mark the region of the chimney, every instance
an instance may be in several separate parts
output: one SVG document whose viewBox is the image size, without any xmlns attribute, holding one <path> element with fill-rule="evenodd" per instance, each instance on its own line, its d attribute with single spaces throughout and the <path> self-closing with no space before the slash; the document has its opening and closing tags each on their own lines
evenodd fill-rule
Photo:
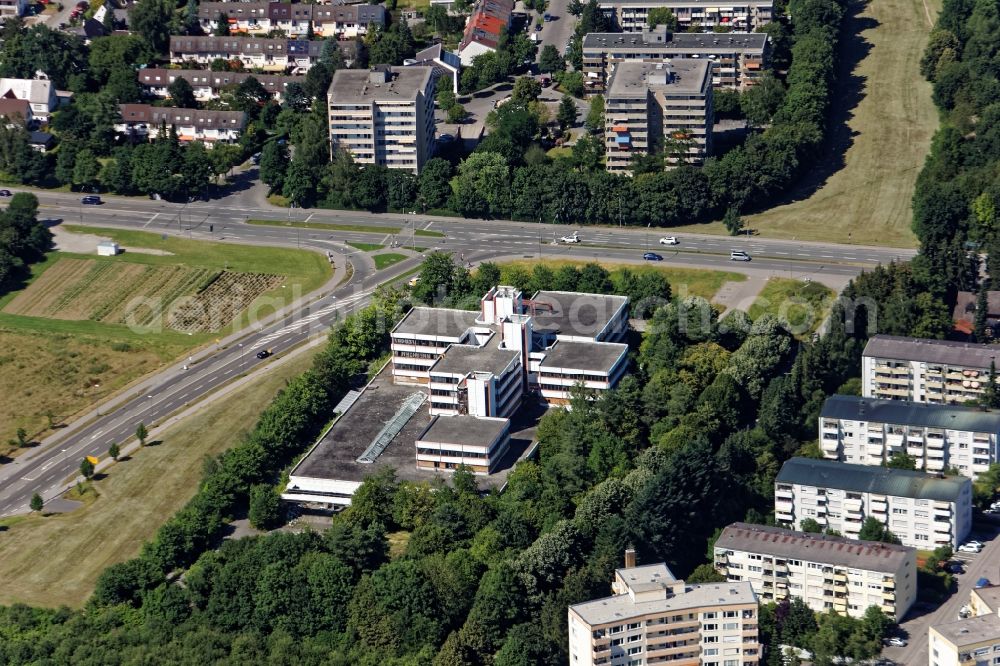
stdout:
<svg viewBox="0 0 1000 666">
<path fill-rule="evenodd" d="M 624 560 L 624 568 L 634 568 L 636 565 L 636 556 L 635 551 L 632 547 L 625 549 Z"/>
</svg>

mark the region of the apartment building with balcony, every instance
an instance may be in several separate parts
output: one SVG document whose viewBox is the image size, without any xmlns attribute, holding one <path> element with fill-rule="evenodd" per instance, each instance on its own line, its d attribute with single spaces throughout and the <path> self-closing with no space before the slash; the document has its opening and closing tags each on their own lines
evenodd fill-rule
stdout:
<svg viewBox="0 0 1000 666">
<path fill-rule="evenodd" d="M 864 397 L 871 397 L 939 404 L 946 403 L 959 404 L 982 397 L 989 375 L 991 365 L 996 363 L 1000 348 L 993 345 L 881 335 L 870 337 L 863 354 L 862 365 L 862 389 Z"/>
<path fill-rule="evenodd" d="M 708 60 L 711 64 L 712 87 L 744 89 L 754 84 L 766 70 L 769 54 L 768 39 L 765 33 L 730 33 L 726 34 L 674 33 L 667 31 L 664 25 L 630 33 L 590 33 L 584 36 L 582 44 L 584 83 L 588 95 L 604 94 L 607 81 L 618 63 L 634 60 L 648 62 L 678 61 L 686 58 Z"/>
<path fill-rule="evenodd" d="M 27 0 L 0 0 L 0 21 L 10 18 L 23 16 L 28 6 Z"/>
<path fill-rule="evenodd" d="M 758 638 L 758 601 L 750 583 L 689 584 L 677 579 L 664 563 L 636 567 L 633 554 L 626 553 L 626 566 L 615 571 L 611 596 L 570 606 L 568 610 L 569 662 L 570 666 L 641 666 L 664 663 L 699 664 L 703 666 L 742 666 L 760 663 L 760 646 Z"/>
<path fill-rule="evenodd" d="M 698 32 L 697 28 L 710 31 L 717 26 L 726 27 L 735 32 L 752 32 L 771 21 L 773 14 L 773 0 L 737 0 L 733 2 L 719 2 L 715 0 L 599 0 L 599 8 L 614 19 L 617 26 L 624 32 L 639 32 L 647 26 L 649 11 L 654 8 L 665 7 L 670 9 L 678 21 L 680 30 Z"/>
<path fill-rule="evenodd" d="M 345 150 L 361 165 L 376 164 L 389 168 L 406 170 L 418 174 L 427 160 L 433 156 L 435 130 L 434 109 L 435 75 L 433 67 L 421 66 L 400 67 L 378 66 L 368 71 L 341 69 L 334 74 L 328 93 L 329 130 L 332 151 Z"/>
<path fill-rule="evenodd" d="M 838 395 L 826 399 L 819 418 L 819 442 L 825 458 L 853 464 L 880 465 L 901 453 L 913 456 L 918 470 L 937 472 L 953 469 L 974 480 L 998 459 L 997 450 L 1000 433 L 1000 412 L 955 405 L 943 405 Z"/>
<path fill-rule="evenodd" d="M 477 56 L 496 51 L 502 38 L 509 31 L 514 5 L 514 0 L 478 0 L 475 5 L 465 26 L 462 39 L 459 44 L 457 51 L 460 58 L 461 66 L 470 67 Z"/>
<path fill-rule="evenodd" d="M 667 166 L 684 162 L 699 165 L 710 152 L 713 119 L 711 65 L 707 60 L 683 59 L 663 62 L 624 61 L 615 66 L 609 81 L 605 98 L 605 130 L 606 168 L 608 172 L 630 175 L 634 156 L 665 151 Z"/>
<path fill-rule="evenodd" d="M 178 79 L 185 79 L 192 87 L 195 98 L 200 101 L 217 100 L 221 91 L 238 86 L 250 77 L 255 78 L 278 102 L 282 101 L 287 86 L 292 83 L 304 84 L 306 77 L 238 72 L 185 69 L 144 68 L 137 71 L 138 81 L 148 95 L 162 99 L 169 97 L 169 86 Z"/>
<path fill-rule="evenodd" d="M 181 142 L 201 141 L 209 147 L 217 142 L 230 143 L 237 141 L 246 125 L 246 114 L 241 111 L 223 111 L 151 106 L 146 104 L 121 104 L 118 109 L 122 120 L 115 125 L 115 130 L 135 141 L 151 140 L 159 136 L 163 128 L 175 130 Z"/>
<path fill-rule="evenodd" d="M 821 613 L 830 610 L 859 619 L 873 605 L 898 622 L 915 602 L 917 589 L 916 552 L 914 548 L 873 542 L 861 542 L 839 537 L 792 531 L 776 527 L 739 523 L 734 523 L 724 529 L 714 545 L 714 568 L 731 582 L 750 581 L 758 598 L 766 602 L 775 602 L 794 597 L 800 598 L 813 610 Z"/>
<path fill-rule="evenodd" d="M 314 36 L 349 39 L 366 34 L 372 26 L 385 26 L 387 13 L 384 6 L 375 4 L 319 4 L 272 2 L 203 2 L 199 4 L 198 14 L 199 22 L 206 33 L 213 34 L 221 17 L 226 20 L 231 34 L 263 34 L 275 30 L 282 30 L 291 38 L 306 37 L 311 24 Z"/>
<path fill-rule="evenodd" d="M 190 62 L 207 65 L 218 59 L 240 62 L 246 69 L 259 69 L 266 72 L 283 72 L 290 69 L 293 73 L 304 74 L 320 57 L 324 42 L 281 38 L 265 38 L 246 36 L 171 36 L 169 44 L 170 59 L 175 65 Z"/>
<path fill-rule="evenodd" d="M 785 462 L 775 481 L 775 519 L 780 524 L 801 530 L 801 522 L 807 518 L 815 519 L 824 528 L 832 529 L 851 539 L 856 539 L 865 519 L 870 516 L 884 523 L 899 538 L 903 545 L 928 550 L 947 545 L 955 549 L 970 532 L 972 520 L 972 482 L 966 477 L 945 477 L 928 475 L 920 472 L 797 457 Z"/>
</svg>

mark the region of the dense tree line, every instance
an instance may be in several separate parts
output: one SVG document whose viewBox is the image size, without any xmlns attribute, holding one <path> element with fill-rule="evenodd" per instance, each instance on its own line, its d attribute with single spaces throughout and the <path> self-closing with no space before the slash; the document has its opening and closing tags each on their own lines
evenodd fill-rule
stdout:
<svg viewBox="0 0 1000 666">
<path fill-rule="evenodd" d="M 11 198 L 8 206 L 0 212 L 0 294 L 5 293 L 16 280 L 24 278 L 30 265 L 42 259 L 51 246 L 52 235 L 48 228 L 37 219 L 38 201 L 34 194 L 19 192 Z"/>
<path fill-rule="evenodd" d="M 504 493 L 480 493 L 474 476 L 461 469 L 448 482 L 402 483 L 388 469 L 366 479 L 347 510 L 324 533 L 278 534 L 226 542 L 215 548 L 225 521 L 248 506 L 252 514 L 267 521 L 273 484 L 282 468 L 310 442 L 350 380 L 387 347 L 386 332 L 402 310 L 395 294 L 383 293 L 373 305 L 338 328 L 313 368 L 282 391 L 254 427 L 234 448 L 208 464 L 197 496 L 164 525 L 138 558 L 110 567 L 102 576 L 85 612 L 0 607 L 0 663 L 126 663 L 195 661 L 199 663 L 507 665 L 566 663 L 566 605 L 605 595 L 624 547 L 636 545 L 641 562 L 666 561 L 680 577 L 697 570 L 717 529 L 734 520 L 763 521 L 769 509 L 775 473 L 811 428 L 823 393 L 843 383 L 856 369 L 858 342 L 837 325 L 821 341 L 797 346 L 768 315 L 752 322 L 740 311 L 723 318 L 702 298 L 671 299 L 669 284 L 623 271 L 610 274 L 596 265 L 527 271 L 486 264 L 473 274 L 438 253 L 424 264 L 413 299 L 461 307 L 483 287 L 507 280 L 525 289 L 566 287 L 663 299 L 634 358 L 638 370 L 601 396 L 577 389 L 571 410 L 551 410 L 538 425 L 539 457 L 516 465 Z M 820 664 L 836 656 L 868 656 L 874 631 L 849 620 L 780 607 L 762 610 L 761 633 L 765 643 L 795 641 L 815 651 Z M 806 644 L 800 632 L 816 633 Z"/>
</svg>

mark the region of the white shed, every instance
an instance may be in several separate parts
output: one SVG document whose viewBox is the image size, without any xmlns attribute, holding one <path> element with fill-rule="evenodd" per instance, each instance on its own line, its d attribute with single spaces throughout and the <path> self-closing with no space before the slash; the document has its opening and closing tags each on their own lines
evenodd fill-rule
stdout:
<svg viewBox="0 0 1000 666">
<path fill-rule="evenodd" d="M 99 256 L 116 256 L 120 250 L 118 243 L 111 241 L 103 241 L 98 243 L 97 252 Z"/>
</svg>

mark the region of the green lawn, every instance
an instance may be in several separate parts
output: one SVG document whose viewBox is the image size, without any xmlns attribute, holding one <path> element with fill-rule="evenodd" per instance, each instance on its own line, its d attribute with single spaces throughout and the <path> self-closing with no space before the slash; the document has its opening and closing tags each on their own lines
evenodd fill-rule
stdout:
<svg viewBox="0 0 1000 666">
<path fill-rule="evenodd" d="M 385 245 L 378 244 L 358 242 L 352 242 L 348 241 L 347 245 L 364 252 L 369 252 L 378 250 L 382 249 Z"/>
<path fill-rule="evenodd" d="M 383 253 L 372 256 L 377 270 L 381 270 L 407 259 L 406 255 L 395 253 Z"/>
<path fill-rule="evenodd" d="M 442 238 L 447 237 L 445 233 L 433 230 L 421 229 L 416 229 L 413 233 L 417 236 L 431 237 L 438 238 Z"/>
<path fill-rule="evenodd" d="M 830 288 L 816 282 L 803 282 L 796 280 L 781 278 L 771 278 L 762 290 L 748 312 L 752 320 L 766 313 L 773 314 L 783 321 L 796 336 L 804 336 L 813 333 L 825 318 L 835 294 Z"/>
<path fill-rule="evenodd" d="M 326 230 L 368 233 L 389 234 L 397 234 L 401 231 L 401 227 L 394 227 L 356 224 L 342 224 L 311 222 L 301 222 L 297 221 L 287 222 L 283 222 L 279 220 L 271 220 L 251 219 L 246 223 L 254 225 Z"/>
</svg>

